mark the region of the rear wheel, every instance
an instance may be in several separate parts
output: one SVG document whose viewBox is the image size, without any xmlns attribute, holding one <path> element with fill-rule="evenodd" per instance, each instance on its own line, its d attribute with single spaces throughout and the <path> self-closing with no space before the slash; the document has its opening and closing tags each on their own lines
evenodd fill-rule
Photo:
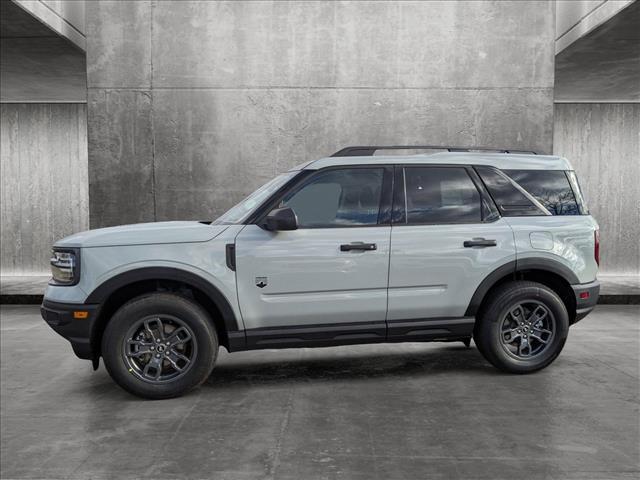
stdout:
<svg viewBox="0 0 640 480">
<path fill-rule="evenodd" d="M 568 334 L 569 324 L 568 314 L 565 305 L 556 293 L 541 283 L 525 281 L 516 281 L 505 284 L 488 299 L 479 316 L 474 332 L 474 338 L 479 350 L 488 361 L 501 370 L 513 373 L 529 373 L 542 369 L 554 361 L 560 353 L 565 343 Z"/>
<path fill-rule="evenodd" d="M 103 336 L 102 353 L 107 371 L 120 386 L 131 393 L 145 398 L 158 399 L 179 396 L 204 382 L 213 369 L 218 349 L 217 336 L 207 313 L 195 302 L 177 295 L 165 293 L 155 293 L 133 299 L 120 308 L 109 322 Z"/>
</svg>

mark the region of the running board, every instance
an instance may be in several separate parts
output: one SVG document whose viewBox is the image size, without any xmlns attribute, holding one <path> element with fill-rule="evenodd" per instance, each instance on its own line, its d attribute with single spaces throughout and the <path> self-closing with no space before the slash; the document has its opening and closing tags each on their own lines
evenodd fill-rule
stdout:
<svg viewBox="0 0 640 480">
<path fill-rule="evenodd" d="M 324 347 L 344 345 L 397 342 L 454 341 L 471 337 L 475 320 L 473 316 L 460 318 L 438 318 L 399 320 L 334 324 L 320 324 L 304 326 L 285 326 L 249 329 L 245 331 L 246 344 L 244 348 L 237 344 L 233 351 L 242 350 L 294 348 L 309 347 Z"/>
</svg>

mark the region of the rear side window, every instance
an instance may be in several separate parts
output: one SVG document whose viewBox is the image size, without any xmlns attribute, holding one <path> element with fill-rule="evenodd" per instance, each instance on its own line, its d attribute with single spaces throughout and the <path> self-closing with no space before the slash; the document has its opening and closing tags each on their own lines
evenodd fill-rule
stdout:
<svg viewBox="0 0 640 480">
<path fill-rule="evenodd" d="M 559 170 L 505 170 L 503 171 L 533 196 L 554 215 L 580 215 L 580 210 L 566 173 Z"/>
<path fill-rule="evenodd" d="M 406 167 L 404 171 L 404 175 L 406 202 L 406 224 L 439 224 L 462 223 L 481 223 L 481 202 L 479 193 L 475 185 L 464 168 L 454 167 Z"/>
<path fill-rule="evenodd" d="M 503 216 L 531 216 L 548 215 L 543 211 L 513 184 L 506 175 L 502 174 L 494 168 L 479 166 L 474 168 L 481 178 L 495 202 Z"/>
</svg>

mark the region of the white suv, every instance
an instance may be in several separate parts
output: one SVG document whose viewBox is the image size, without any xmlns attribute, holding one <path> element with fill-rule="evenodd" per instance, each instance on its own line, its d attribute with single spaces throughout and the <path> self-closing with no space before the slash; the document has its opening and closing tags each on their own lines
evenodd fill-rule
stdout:
<svg viewBox="0 0 640 480">
<path fill-rule="evenodd" d="M 594 309 L 600 289 L 596 277 L 599 253 L 598 225 L 586 209 L 574 171 L 565 158 L 521 152 L 443 147 L 348 147 L 331 157 L 307 163 L 278 176 L 213 222 L 162 222 L 107 228 L 75 234 L 55 243 L 51 262 L 53 274 L 42 305 L 42 315 L 49 325 L 70 341 L 77 356 L 92 360 L 96 369 L 101 355 L 112 378 L 127 391 L 146 398 L 175 397 L 202 383 L 211 374 L 220 344 L 229 351 L 389 342 L 461 341 L 469 345 L 472 337 L 486 359 L 501 370 L 517 373 L 533 372 L 550 364 L 561 352 L 570 326 Z M 373 156 L 381 148 L 440 148 L 448 151 L 427 155 Z"/>
</svg>

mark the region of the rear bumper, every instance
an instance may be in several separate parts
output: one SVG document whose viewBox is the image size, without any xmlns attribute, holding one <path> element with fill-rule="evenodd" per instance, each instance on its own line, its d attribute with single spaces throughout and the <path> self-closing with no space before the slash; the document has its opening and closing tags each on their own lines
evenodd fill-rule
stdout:
<svg viewBox="0 0 640 480">
<path fill-rule="evenodd" d="M 571 285 L 574 292 L 576 301 L 576 317 L 572 323 L 576 323 L 588 315 L 595 307 L 598 301 L 600 288 L 600 283 L 596 279 L 596 281 L 584 284 Z"/>
<path fill-rule="evenodd" d="M 93 359 L 93 355 L 91 343 L 91 335 L 98 311 L 98 305 L 75 304 L 54 302 L 45 299 L 41 306 L 41 314 L 46 323 L 55 331 L 70 342 L 75 353 L 79 358 L 86 359 Z M 77 318 L 76 312 L 87 312 L 85 318 Z"/>
</svg>

